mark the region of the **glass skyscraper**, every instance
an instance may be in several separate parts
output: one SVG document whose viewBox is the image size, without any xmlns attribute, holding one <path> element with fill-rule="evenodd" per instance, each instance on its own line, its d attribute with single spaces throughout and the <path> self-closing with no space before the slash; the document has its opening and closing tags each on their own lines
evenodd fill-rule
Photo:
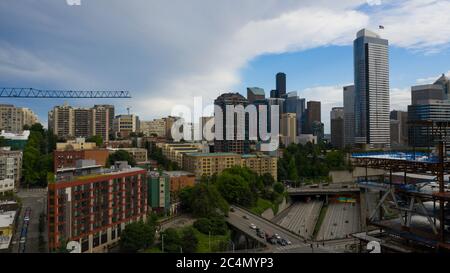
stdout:
<svg viewBox="0 0 450 273">
<path fill-rule="evenodd" d="M 355 90 L 355 143 L 372 148 L 386 148 L 390 147 L 390 112 L 389 79 L 388 40 L 380 38 L 379 35 L 366 29 L 362 29 L 357 33 L 357 37 L 354 41 L 354 68 Z"/>
</svg>

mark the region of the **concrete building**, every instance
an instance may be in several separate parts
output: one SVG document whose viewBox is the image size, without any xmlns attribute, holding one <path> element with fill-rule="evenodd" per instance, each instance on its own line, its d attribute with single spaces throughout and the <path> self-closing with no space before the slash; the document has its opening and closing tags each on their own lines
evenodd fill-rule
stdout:
<svg viewBox="0 0 450 273">
<path fill-rule="evenodd" d="M 183 166 L 184 170 L 194 173 L 197 179 L 199 179 L 203 176 L 212 176 L 214 173 L 219 174 L 226 169 L 235 166 L 246 166 L 260 175 L 267 173 L 271 174 L 277 180 L 277 158 L 268 156 L 263 154 L 253 155 L 242 155 L 234 153 L 191 153 L 185 155 L 183 159 Z"/>
<path fill-rule="evenodd" d="M 9 188 L 12 180 L 14 188 L 18 188 L 22 177 L 22 169 L 23 155 L 21 151 L 13 151 L 2 148 L 0 148 L 0 181 L 4 181 L 4 189 L 7 184 Z"/>
<path fill-rule="evenodd" d="M 109 141 L 110 125 L 110 119 L 109 114 L 114 111 L 110 106 L 106 107 L 97 105 L 92 108 L 76 108 L 69 106 L 67 103 L 61 106 L 55 106 L 52 111 L 49 112 L 48 119 L 48 128 L 52 130 L 59 138 L 70 139 L 77 137 L 82 137 L 87 138 L 93 136 L 101 136 L 104 142 Z"/>
<path fill-rule="evenodd" d="M 251 88 L 247 88 L 247 99 L 249 104 L 253 104 L 255 101 L 260 100 L 265 100 L 265 93 L 264 89 L 257 87 L 249 87 Z"/>
<path fill-rule="evenodd" d="M 370 148 L 381 149 L 390 147 L 390 121 L 389 116 L 390 106 L 389 83 L 389 60 L 388 53 L 389 49 L 388 40 L 380 38 L 379 35 L 366 29 L 362 29 L 357 33 L 357 37 L 354 41 L 354 67 L 355 89 L 355 142 L 364 148 Z"/>
<path fill-rule="evenodd" d="M 76 162 L 80 160 L 91 160 L 95 161 L 95 164 L 105 167 L 107 165 L 107 161 L 109 156 L 109 151 L 105 149 L 82 149 L 78 150 L 56 150 L 53 152 L 54 172 L 56 173 L 59 169 L 72 168 L 76 167 Z"/>
<path fill-rule="evenodd" d="M 174 203 L 179 202 L 178 193 L 183 189 L 188 187 L 192 187 L 195 185 L 196 179 L 195 175 L 192 173 L 184 171 L 165 171 L 164 174 L 165 174 L 169 177 L 170 183 L 170 197 L 171 203 Z"/>
<path fill-rule="evenodd" d="M 305 114 L 304 129 L 303 127 L 302 133 L 305 134 L 312 134 L 313 132 L 313 123 L 316 122 L 321 122 L 321 102 L 319 101 L 308 101 L 307 104 L 307 108 Z"/>
<path fill-rule="evenodd" d="M 128 152 L 133 158 L 136 162 L 137 163 L 143 163 L 148 161 L 147 150 L 148 149 L 140 148 L 120 148 L 112 149 L 114 148 L 109 148 L 109 152 L 110 154 L 115 152 L 119 150 L 123 150 Z"/>
<path fill-rule="evenodd" d="M 139 126 L 140 124 L 138 116 L 137 116 L 133 114 L 128 114 L 130 115 L 120 115 L 116 116 L 113 122 L 114 130 L 114 134 L 119 138 L 125 138 L 129 137 L 130 134 L 133 133 L 139 132 Z"/>
<path fill-rule="evenodd" d="M 331 143 L 335 148 L 342 149 L 344 148 L 344 133 L 345 129 L 344 124 L 344 116 L 345 116 L 343 107 L 333 107 L 331 112 L 330 113 L 331 136 Z"/>
<path fill-rule="evenodd" d="M 57 249 L 63 241 L 76 241 L 80 243 L 82 252 L 105 252 L 108 248 L 117 244 L 121 234 L 127 224 L 146 219 L 147 209 L 147 172 L 139 168 L 132 168 L 122 162 L 116 164 L 114 169 L 104 169 L 89 162 L 80 161 L 77 168 L 67 169 L 57 174 L 56 182 L 48 184 L 48 202 L 47 206 L 48 226 L 48 244 L 50 251 Z"/>
<path fill-rule="evenodd" d="M 395 110 L 390 112 L 390 118 L 391 142 L 391 146 L 394 147 L 403 147 L 408 145 L 408 113 L 404 111 L 399 111 Z"/>
<path fill-rule="evenodd" d="M 147 193 L 148 199 L 148 205 L 152 211 L 160 212 L 164 212 L 166 215 L 170 213 L 170 206 L 171 202 L 170 197 L 170 179 L 169 175 L 163 173 L 155 172 L 148 172 L 147 181 L 148 195 Z"/>
<path fill-rule="evenodd" d="M 344 142 L 345 146 L 350 146 L 351 148 L 354 144 L 355 140 L 354 141 L 355 134 L 354 129 L 355 131 L 355 89 L 354 85 L 353 85 L 343 87 L 343 93 L 344 115 Z"/>
<path fill-rule="evenodd" d="M 205 153 L 209 152 L 209 146 L 205 145 L 201 143 L 156 143 L 157 147 L 161 148 L 163 155 L 172 162 L 176 162 L 179 167 L 183 169 L 183 155 L 191 153 Z"/>
<path fill-rule="evenodd" d="M 450 121 L 450 101 L 448 97 L 449 79 L 443 74 L 437 81 L 432 84 L 428 85 L 413 86 L 411 90 L 412 104 L 408 106 L 408 122 L 421 121 Z M 410 146 L 423 147 L 429 147 L 433 148 L 436 144 L 431 138 L 428 127 L 410 126 L 408 134 L 408 142 Z M 447 149 L 450 150 L 450 143 L 448 143 Z M 446 134 L 450 136 L 450 129 Z"/>
<path fill-rule="evenodd" d="M 155 119 L 151 121 L 141 121 L 140 124 L 140 132 L 142 132 L 145 136 L 150 137 L 156 135 L 156 137 L 160 137 L 165 138 L 166 136 L 166 119 Z"/>
<path fill-rule="evenodd" d="M 15 107 L 14 105 L 4 104 L 0 104 L 0 131 L 3 130 L 7 132 L 16 133 L 22 132 L 25 125 L 30 126 L 38 122 L 38 118 L 33 112 L 33 111 L 27 108 Z"/>
<path fill-rule="evenodd" d="M 317 144 L 317 136 L 315 136 L 312 134 L 302 134 L 298 136 L 297 135 L 296 143 L 299 144 L 305 145 L 309 142 L 313 144 Z"/>
<path fill-rule="evenodd" d="M 250 153 L 250 142 L 248 137 L 249 129 L 248 119 L 243 115 L 233 115 L 233 120 L 227 120 L 227 114 L 226 110 L 227 106 L 236 106 L 240 105 L 245 108 L 248 104 L 248 100 L 238 93 L 226 93 L 219 96 L 213 103 L 221 108 L 221 113 L 215 111 L 215 137 L 214 146 L 215 152 L 232 152 L 241 154 Z M 238 129 L 238 124 L 242 124 L 241 128 Z M 235 125 L 229 126 L 227 122 Z M 240 140 L 239 135 L 243 135 Z"/>
<path fill-rule="evenodd" d="M 297 125 L 296 123 L 297 130 L 296 134 L 299 135 L 303 133 L 302 130 L 302 123 L 303 121 L 306 108 L 305 107 L 305 99 L 303 98 L 299 98 L 296 91 L 293 92 L 291 92 L 287 93 L 285 98 L 284 113 L 295 113 L 296 115 Z"/>
<path fill-rule="evenodd" d="M 58 142 L 56 145 L 56 149 L 57 151 L 74 150 L 88 150 L 95 149 L 96 147 L 96 143 L 94 142 L 87 142 L 86 143 L 85 138 L 77 138 L 74 140 L 69 140 L 65 142 Z"/>
<path fill-rule="evenodd" d="M 108 113 L 108 118 L 109 134 L 112 135 L 113 133 L 113 122 L 115 115 L 115 109 L 114 105 L 102 104 L 104 105 L 94 105 L 94 108 L 97 109 L 106 109 L 106 110 Z"/>
<path fill-rule="evenodd" d="M 286 147 L 290 145 L 291 143 L 295 143 L 297 134 L 297 123 L 296 114 L 294 113 L 285 113 L 281 115 L 280 129 L 281 139 L 281 143 Z"/>
</svg>

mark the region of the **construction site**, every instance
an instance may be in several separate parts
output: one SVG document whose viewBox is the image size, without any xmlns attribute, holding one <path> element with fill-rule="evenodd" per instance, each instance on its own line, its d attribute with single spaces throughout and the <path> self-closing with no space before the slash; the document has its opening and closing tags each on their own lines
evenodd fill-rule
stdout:
<svg viewBox="0 0 450 273">
<path fill-rule="evenodd" d="M 371 176 L 367 175 L 358 179 L 357 183 L 360 189 L 361 204 L 362 232 L 352 234 L 353 238 L 359 239 L 361 246 L 373 241 L 380 243 L 382 252 L 449 252 L 450 248 L 449 226 L 450 220 L 450 195 L 449 182 L 450 176 L 449 143 L 448 139 L 450 126 L 450 122 L 422 121 L 420 122 L 410 122 L 409 127 L 423 131 L 422 137 L 426 137 L 430 147 L 416 147 L 413 140 L 412 150 L 405 152 L 372 152 L 351 154 L 353 165 L 358 167 L 380 169 L 385 170 L 385 176 Z"/>
</svg>

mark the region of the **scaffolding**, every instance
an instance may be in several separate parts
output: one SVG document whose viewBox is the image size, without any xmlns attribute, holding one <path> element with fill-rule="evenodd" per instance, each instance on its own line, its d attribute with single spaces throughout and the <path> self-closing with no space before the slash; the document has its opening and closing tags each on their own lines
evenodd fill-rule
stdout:
<svg viewBox="0 0 450 273">
<path fill-rule="evenodd" d="M 426 128 L 428 139 L 436 149 L 430 149 L 426 152 L 417 151 L 414 141 L 412 141 L 413 151 L 405 152 L 398 152 L 358 153 L 352 155 L 353 165 L 366 168 L 366 176 L 358 182 L 361 189 L 361 193 L 366 195 L 365 201 L 369 200 L 368 195 L 375 194 L 378 199 L 375 206 L 366 203 L 368 212 L 366 219 L 367 224 L 378 228 L 389 236 L 401 238 L 408 244 L 412 243 L 434 249 L 438 251 L 444 250 L 450 250 L 450 197 L 449 182 L 450 162 L 448 152 L 450 121 L 411 121 L 408 126 Z M 387 175 L 381 179 L 372 179 L 367 176 L 367 168 L 383 169 L 387 171 Z M 426 182 L 418 182 L 407 178 L 409 174 L 413 176 L 420 174 L 434 178 Z M 404 175 L 402 181 L 393 181 L 393 172 L 400 172 Z"/>
</svg>

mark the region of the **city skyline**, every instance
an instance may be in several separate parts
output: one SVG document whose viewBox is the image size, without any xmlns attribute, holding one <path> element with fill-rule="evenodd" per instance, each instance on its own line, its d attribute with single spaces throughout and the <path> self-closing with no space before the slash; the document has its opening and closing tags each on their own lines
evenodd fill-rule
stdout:
<svg viewBox="0 0 450 273">
<path fill-rule="evenodd" d="M 450 7 L 447 1 L 422 2 L 416 1 L 398 1 L 394 3 L 368 4 L 375 2 L 358 1 L 342 3 L 329 2 L 327 6 L 305 1 L 300 5 L 297 0 L 278 5 L 268 1 L 259 9 L 249 3 L 238 9 L 225 3 L 217 3 L 212 7 L 200 1 L 193 2 L 187 14 L 169 4 L 149 4 L 143 1 L 135 1 L 122 9 L 133 14 L 133 21 L 119 25 L 111 21 L 114 16 L 103 18 L 104 22 L 99 23 L 95 16 L 103 9 L 113 15 L 119 12 L 118 5 L 105 5 L 96 0 L 74 7 L 61 2 L 42 1 L 38 4 L 26 1 L 10 4 L 0 4 L 2 13 L 0 28 L 5 35 L 0 41 L 0 51 L 5 61 L 0 64 L 0 70 L 6 76 L 0 79 L 0 86 L 17 86 L 53 89 L 126 89 L 132 91 L 133 99 L 120 101 L 108 100 L 103 102 L 116 105 L 117 113 L 126 113 L 127 106 L 143 120 L 149 120 L 170 114 L 171 107 L 178 103 L 193 103 L 185 99 L 196 95 L 203 96 L 206 103 L 212 103 L 213 99 L 224 92 L 238 92 L 245 96 L 247 86 L 264 88 L 267 97 L 275 85 L 275 73 L 285 72 L 287 80 L 287 92 L 297 90 L 299 97 L 309 100 L 321 100 L 325 132 L 329 132 L 329 113 L 332 107 L 342 106 L 342 87 L 353 83 L 352 42 L 357 31 L 365 27 L 379 32 L 390 41 L 391 110 L 405 110 L 410 100 L 410 86 L 422 83 L 430 83 L 441 73 L 450 74 L 448 65 L 445 60 L 449 55 L 447 50 L 450 40 L 450 32 L 439 27 L 448 23 L 448 16 L 438 16 Z M 41 122 L 46 124 L 48 110 L 67 101 L 74 106 L 91 106 L 92 102 L 87 100 L 50 100 L 38 105 L 26 100 L 8 99 L 3 101 L 21 107 L 28 107 L 38 114 Z M 217 4 L 224 9 L 224 18 L 216 19 L 210 27 L 201 27 L 207 18 L 200 16 L 205 11 L 218 8 Z M 160 16 L 171 12 L 185 19 L 197 18 L 183 29 L 177 21 L 168 25 Z M 148 10 L 159 11 L 157 27 L 148 27 L 154 22 L 137 9 Z M 178 40 L 179 30 L 186 32 L 192 39 Z M 47 24 L 37 27 L 37 18 L 47 18 Z M 174 58 L 174 50 L 178 51 L 184 58 Z M 271 30 L 261 34 L 257 30 L 261 27 Z M 230 27 L 230 18 L 240 17 Z M 11 15 L 18 16 L 22 20 L 9 20 Z M 216 37 L 213 32 L 222 32 L 224 37 Z M 95 35 L 97 46 L 93 47 L 91 41 Z M 83 23 L 74 20 L 80 16 L 85 19 Z M 384 25 L 384 29 L 378 31 L 378 24 Z M 28 37 L 14 35 L 19 31 Z M 398 11 L 403 11 L 402 18 L 398 18 Z M 248 16 L 240 19 L 242 11 Z M 200 43 L 209 46 L 206 51 Z M 316 15 L 318 21 L 307 13 Z M 431 14 L 434 20 L 426 20 Z M 73 47 L 75 39 L 79 46 Z M 125 30 L 117 34 L 116 29 Z M 317 38 L 310 42 L 312 35 Z"/>
</svg>

